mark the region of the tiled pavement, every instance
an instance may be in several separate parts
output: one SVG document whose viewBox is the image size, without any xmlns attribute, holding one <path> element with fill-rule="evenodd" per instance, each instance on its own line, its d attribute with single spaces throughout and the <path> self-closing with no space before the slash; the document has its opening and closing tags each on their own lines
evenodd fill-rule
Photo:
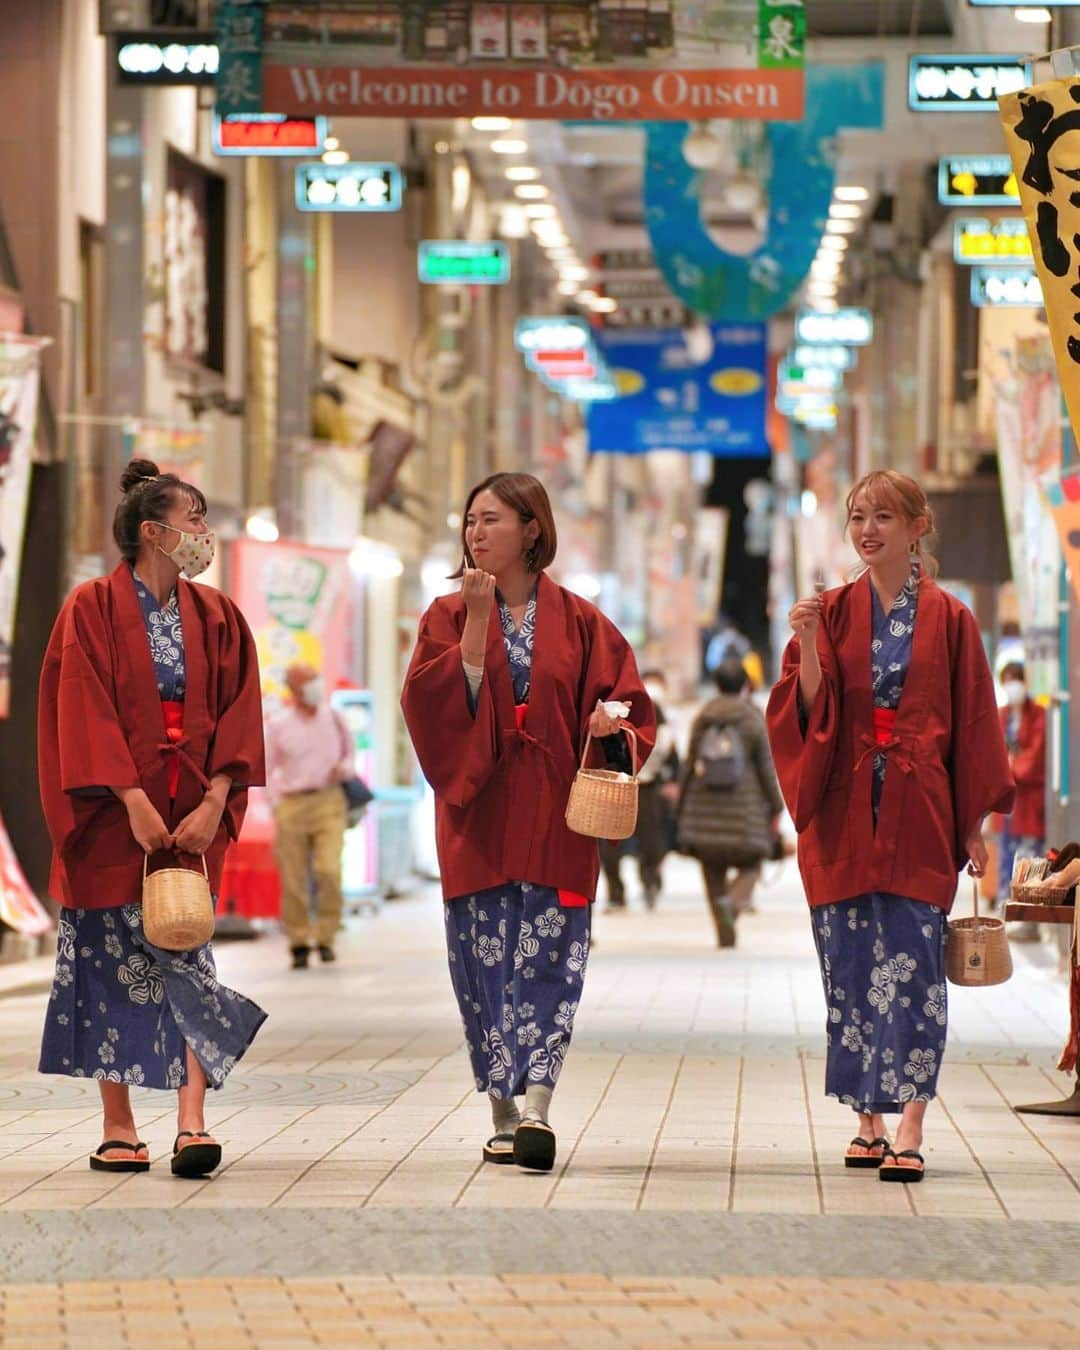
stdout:
<svg viewBox="0 0 1080 1350">
<path fill-rule="evenodd" d="M 950 1048 L 927 1140 L 928 1178 L 920 1188 L 882 1186 L 873 1175 L 845 1172 L 839 1160 L 851 1131 L 848 1113 L 821 1097 L 823 1006 L 806 916 L 790 871 L 759 894 L 760 915 L 745 919 L 735 952 L 715 952 L 687 864 L 669 864 L 673 896 L 656 914 L 601 915 L 574 1046 L 554 1104 L 561 1157 L 549 1179 L 480 1165 L 477 1147 L 487 1132 L 484 1105 L 472 1092 L 445 969 L 437 902 L 429 896 L 391 904 L 376 918 L 353 922 L 337 966 L 288 973 L 279 939 L 219 947 L 223 978 L 263 1002 L 272 1018 L 212 1109 L 228 1163 L 210 1183 L 178 1183 L 164 1166 L 174 1126 L 163 1094 L 136 1093 L 139 1120 L 156 1162 L 149 1176 L 118 1178 L 88 1172 L 85 1159 L 99 1137 L 94 1085 L 32 1074 L 44 994 L 37 990 L 0 997 L 0 1344 L 135 1345 L 148 1306 L 163 1344 L 225 1343 L 612 1344 L 832 1343 L 850 1334 L 866 1343 L 961 1344 L 966 1338 L 1026 1345 L 1076 1344 L 1080 1314 L 1080 1121 L 1013 1115 L 1010 1104 L 1060 1095 L 1070 1084 L 1052 1069 L 1064 1035 L 1066 994 L 1050 951 L 1018 948 L 1015 980 L 996 991 L 952 990 Z"/>
</svg>

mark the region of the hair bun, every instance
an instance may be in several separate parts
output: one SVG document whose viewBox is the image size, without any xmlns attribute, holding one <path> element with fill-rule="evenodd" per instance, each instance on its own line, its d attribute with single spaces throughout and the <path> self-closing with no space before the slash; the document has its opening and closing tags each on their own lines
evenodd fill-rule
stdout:
<svg viewBox="0 0 1080 1350">
<path fill-rule="evenodd" d="M 132 459 L 125 467 L 120 480 L 120 489 L 125 495 L 142 482 L 159 476 L 159 470 L 157 465 L 151 461 L 144 459 Z"/>
</svg>

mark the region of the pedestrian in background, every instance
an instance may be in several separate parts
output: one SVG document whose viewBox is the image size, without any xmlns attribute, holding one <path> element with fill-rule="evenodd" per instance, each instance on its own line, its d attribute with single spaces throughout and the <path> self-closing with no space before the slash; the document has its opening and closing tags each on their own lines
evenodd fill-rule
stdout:
<svg viewBox="0 0 1080 1350">
<path fill-rule="evenodd" d="M 736 944 L 736 919 L 749 908 L 764 859 L 771 857 L 783 803 L 772 762 L 763 715 L 748 697 L 748 678 L 742 662 L 732 655 L 713 672 L 719 695 L 704 706 L 693 723 L 677 813 L 677 836 L 680 849 L 700 861 L 708 904 L 716 929 L 718 945 L 728 949 Z"/>
<path fill-rule="evenodd" d="M 924 1115 L 935 1092 L 947 1036 L 946 922 L 962 867 L 982 876 L 989 862 L 982 831 L 986 814 L 1011 810 L 1014 791 L 989 668 L 977 623 L 968 608 L 932 580 L 936 566 L 926 547 L 934 516 L 922 487 L 906 475 L 887 469 L 867 474 L 847 496 L 848 531 L 863 568 L 854 582 L 796 603 L 789 616 L 795 635 L 784 654 L 782 675 L 769 699 L 768 726 L 783 792 L 797 829 L 799 866 L 810 905 L 827 1006 L 826 1092 L 857 1112 L 860 1127 L 845 1156 L 846 1167 L 878 1169 L 882 1181 L 921 1182 Z M 901 1113 L 893 1145 L 886 1137 L 884 1115 Z"/>
<path fill-rule="evenodd" d="M 141 897 L 145 864 L 179 867 L 201 859 L 216 896 L 227 844 L 240 834 L 249 786 L 264 782 L 260 683 L 254 642 L 235 604 L 210 586 L 190 584 L 210 564 L 216 547 L 202 491 L 144 460 L 132 460 L 123 472 L 113 532 L 122 560 L 110 575 L 81 584 L 69 596 L 56 621 L 41 673 L 38 718 L 39 777 L 43 808 L 55 851 L 50 890 L 61 902 L 56 968 L 42 1044 L 40 1072 L 98 1079 L 104 1115 L 103 1142 L 89 1161 L 94 1170 L 141 1173 L 150 1167 L 147 1145 L 139 1140 L 129 1097 L 130 1086 L 178 1090 L 178 1130 L 170 1166 L 177 1176 L 204 1176 L 219 1165 L 222 1149 L 205 1129 L 206 1084 L 220 1088 L 267 1015 L 251 1001 L 219 983 L 209 944 L 187 953 L 158 950 L 143 935 Z"/>
<path fill-rule="evenodd" d="M 449 964 L 477 1089 L 488 1096 L 495 1132 L 483 1149 L 484 1160 L 548 1172 L 555 1162 L 556 1138 L 548 1120 L 550 1100 L 568 1052 L 589 953 L 590 911 L 599 870 L 596 840 L 570 831 L 564 820 L 570 789 L 589 737 L 600 739 L 609 765 L 630 769 L 623 719 L 636 728 L 643 755 L 652 751 L 655 720 L 629 645 L 609 620 L 587 600 L 555 584 L 546 573 L 556 554 L 556 532 L 549 499 L 540 481 L 528 474 L 501 472 L 472 488 L 462 514 L 461 591 L 434 601 L 422 618 L 402 697 L 404 715 L 422 770 L 435 791 L 437 844 L 444 897 Z"/>
<path fill-rule="evenodd" d="M 342 785 L 353 776 L 354 750 L 349 730 L 342 716 L 330 706 L 322 676 L 308 664 L 294 663 L 284 673 L 290 704 L 271 719 L 266 728 L 267 780 L 274 808 L 277 853 L 282 889 L 282 913 L 294 969 L 307 968 L 312 943 L 325 963 L 335 961 L 335 939 L 342 922 L 343 900 L 341 868 L 348 805 Z M 313 921 L 311 907 L 313 888 L 316 913 Z"/>
<path fill-rule="evenodd" d="M 607 908 L 621 910 L 626 908 L 625 888 L 621 876 L 622 858 L 635 853 L 646 907 L 654 909 L 662 889 L 661 865 L 672 843 L 673 805 L 671 795 L 674 790 L 677 799 L 680 764 L 674 732 L 664 713 L 667 691 L 666 678 L 662 671 L 651 669 L 642 674 L 643 684 L 652 701 L 656 717 L 656 744 L 639 771 L 639 801 L 637 825 L 634 835 L 628 841 L 600 841 L 600 857 L 608 889 Z"/>
<path fill-rule="evenodd" d="M 1003 818 L 1000 839 L 998 899 L 1004 904 L 1009 897 L 1015 859 L 1040 857 L 1045 853 L 1046 841 L 1045 804 L 1046 770 L 1046 712 L 1028 694 L 1024 664 L 1012 661 L 1001 670 L 1000 680 L 1008 702 L 1000 711 L 1001 725 L 1016 786 L 1016 799 L 1012 814 Z M 1038 941 L 1039 931 L 1037 924 L 1021 924 L 1011 934 L 1015 941 Z"/>
</svg>

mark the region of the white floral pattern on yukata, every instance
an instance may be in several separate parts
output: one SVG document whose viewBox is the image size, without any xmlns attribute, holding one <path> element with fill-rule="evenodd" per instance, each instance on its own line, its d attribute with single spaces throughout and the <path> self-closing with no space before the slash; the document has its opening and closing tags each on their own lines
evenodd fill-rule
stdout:
<svg viewBox="0 0 1080 1350">
<path fill-rule="evenodd" d="M 520 1096 L 529 1082 L 554 1088 L 566 1057 L 581 995 L 588 956 L 591 907 L 561 907 L 556 890 L 527 883 L 508 883 L 444 905 L 450 975 L 461 1013 L 477 1090 L 502 1098 Z"/>
<path fill-rule="evenodd" d="M 941 910 L 917 900 L 886 893 L 873 892 L 812 910 L 812 926 L 820 960 L 827 1008 L 826 1093 L 861 1111 L 881 1114 L 900 1111 L 907 1101 L 933 1099 L 946 1041 L 947 1005 L 945 976 L 946 918 Z M 871 672 L 875 707 L 898 709 L 910 661 L 917 614 L 919 571 L 915 566 L 887 615 L 872 586 Z M 875 754 L 871 794 L 875 822 L 885 781 L 888 756 Z"/>
<path fill-rule="evenodd" d="M 509 608 L 499 596 L 499 612 L 516 704 L 524 704 L 529 701 L 537 606 L 535 589 L 527 604 L 520 628 L 516 628 Z"/>
<path fill-rule="evenodd" d="M 133 573 L 135 587 L 147 632 L 151 655 L 153 660 L 159 696 L 164 701 L 182 701 L 185 696 L 186 677 L 182 628 L 177 593 L 175 588 L 166 603 L 161 605 L 137 575 Z"/>
<path fill-rule="evenodd" d="M 140 904 L 104 910 L 62 910 L 58 928 L 56 969 L 43 1037 L 39 1071 L 164 1089 L 181 1087 L 187 1080 L 185 1047 L 190 1044 L 212 1087 L 218 1088 L 248 1048 L 267 1014 L 257 1004 L 219 983 L 209 944 L 187 953 L 165 952 L 146 942 Z"/>
</svg>

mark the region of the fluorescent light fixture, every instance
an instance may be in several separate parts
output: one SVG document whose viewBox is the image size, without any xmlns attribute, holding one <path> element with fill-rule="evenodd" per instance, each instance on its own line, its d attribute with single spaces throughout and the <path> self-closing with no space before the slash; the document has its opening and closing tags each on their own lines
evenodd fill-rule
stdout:
<svg viewBox="0 0 1080 1350">
<path fill-rule="evenodd" d="M 842 236 L 825 234 L 819 242 L 819 254 L 823 251 L 839 254 L 845 252 L 849 246 L 850 241 Z"/>
<path fill-rule="evenodd" d="M 549 203 L 531 203 L 526 205 L 524 209 L 527 216 L 532 220 L 553 219 L 557 216 L 557 210 L 555 206 Z"/>
<path fill-rule="evenodd" d="M 858 220 L 862 213 L 861 207 L 855 204 L 841 203 L 835 203 L 829 206 L 829 219 L 852 220 Z"/>
<path fill-rule="evenodd" d="M 814 262 L 811 267 L 810 274 L 814 279 L 826 281 L 835 281 L 840 273 L 841 268 L 827 264 Z"/>
<path fill-rule="evenodd" d="M 600 313 L 614 313 L 618 307 L 616 299 L 608 297 L 598 297 L 592 304 L 593 311 Z"/>
<path fill-rule="evenodd" d="M 471 126 L 475 131 L 490 132 L 504 132 L 510 130 L 512 123 L 510 118 L 499 116 L 478 116 L 471 119 Z"/>
<path fill-rule="evenodd" d="M 858 227 L 857 222 L 848 220 L 836 219 L 830 219 L 826 225 L 826 233 L 833 235 L 847 235 L 855 232 Z"/>
<path fill-rule="evenodd" d="M 514 195 L 522 200 L 542 200 L 548 197 L 550 191 L 541 184 L 520 184 L 514 187 Z"/>
<path fill-rule="evenodd" d="M 491 142 L 490 147 L 493 152 L 499 154 L 524 154 L 528 148 L 528 144 L 525 140 L 518 138 L 501 138 Z"/>
<path fill-rule="evenodd" d="M 505 177 L 509 180 L 515 182 L 529 182 L 540 178 L 540 170 L 532 166 L 519 165 L 517 166 L 509 166 L 505 171 Z"/>
<path fill-rule="evenodd" d="M 869 191 L 864 187 L 856 185 L 839 185 L 834 188 L 834 197 L 836 201 L 847 203 L 866 202 L 870 196 Z"/>
<path fill-rule="evenodd" d="M 275 513 L 267 508 L 252 513 L 248 517 L 245 524 L 245 530 L 248 537 L 259 542 L 274 543 L 279 539 L 279 533 Z"/>
<path fill-rule="evenodd" d="M 586 281 L 589 276 L 589 269 L 582 265 L 576 264 L 572 264 L 568 266 L 564 265 L 560 268 L 561 277 L 565 280 Z"/>
<path fill-rule="evenodd" d="M 329 165 L 341 165 L 349 162 L 349 152 L 343 149 L 331 149 L 325 151 L 321 157 L 323 162 Z"/>
<path fill-rule="evenodd" d="M 559 282 L 557 288 L 559 294 L 566 296 L 571 296 L 576 295 L 578 287 L 575 281 L 568 280 Z"/>
<path fill-rule="evenodd" d="M 522 239 L 528 237 L 528 220 L 522 207 L 516 203 L 507 203 L 502 208 L 499 216 L 500 232 L 506 239 Z"/>
<path fill-rule="evenodd" d="M 336 150 L 340 148 L 340 141 L 336 136 L 330 135 L 324 138 L 323 149 L 327 151 Z"/>
<path fill-rule="evenodd" d="M 1014 9 L 1014 18 L 1020 22 L 1045 25 L 1051 23 L 1051 13 L 1046 7 L 1036 7 L 1024 6 Z"/>
</svg>

